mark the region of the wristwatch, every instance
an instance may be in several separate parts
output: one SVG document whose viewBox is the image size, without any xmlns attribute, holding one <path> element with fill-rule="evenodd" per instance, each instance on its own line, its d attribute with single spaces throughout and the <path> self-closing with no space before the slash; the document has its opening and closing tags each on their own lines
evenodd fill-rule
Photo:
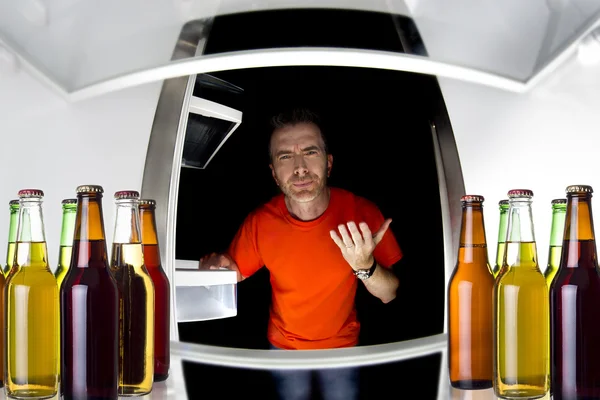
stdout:
<svg viewBox="0 0 600 400">
<path fill-rule="evenodd" d="M 377 262 L 378 261 L 374 260 L 373 265 L 368 269 L 363 269 L 355 270 L 354 273 L 355 276 L 364 281 L 372 276 L 377 266 Z"/>
</svg>

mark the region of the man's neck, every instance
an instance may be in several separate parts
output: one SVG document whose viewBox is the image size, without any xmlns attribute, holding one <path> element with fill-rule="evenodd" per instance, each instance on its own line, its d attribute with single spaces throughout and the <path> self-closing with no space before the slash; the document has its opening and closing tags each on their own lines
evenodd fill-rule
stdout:
<svg viewBox="0 0 600 400">
<path fill-rule="evenodd" d="M 302 221 L 308 221 L 316 219 L 323 214 L 329 205 L 330 195 L 330 190 L 327 186 L 317 198 L 309 202 L 303 203 L 299 203 L 292 200 L 287 197 L 284 199 L 288 210 L 293 217 Z"/>
</svg>

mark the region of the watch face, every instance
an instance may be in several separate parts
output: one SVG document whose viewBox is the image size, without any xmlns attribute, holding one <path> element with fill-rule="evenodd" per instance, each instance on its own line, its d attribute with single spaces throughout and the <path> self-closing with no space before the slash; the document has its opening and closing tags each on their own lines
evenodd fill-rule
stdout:
<svg viewBox="0 0 600 400">
<path fill-rule="evenodd" d="M 369 278 L 369 270 L 358 270 L 360 271 L 355 271 L 355 274 L 359 279 L 364 280 L 368 278 Z"/>
</svg>

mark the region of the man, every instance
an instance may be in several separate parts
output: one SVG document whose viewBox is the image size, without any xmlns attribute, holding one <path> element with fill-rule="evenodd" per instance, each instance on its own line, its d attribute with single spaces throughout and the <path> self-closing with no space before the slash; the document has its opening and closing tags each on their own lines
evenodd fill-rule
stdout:
<svg viewBox="0 0 600 400">
<path fill-rule="evenodd" d="M 392 232 L 387 230 L 392 219 L 384 219 L 379 209 L 371 202 L 340 188 L 328 187 L 327 181 L 332 169 L 333 157 L 329 152 L 317 115 L 308 110 L 296 109 L 273 118 L 270 151 L 272 176 L 282 192 L 249 214 L 236 234 L 226 254 L 212 254 L 200 259 L 200 269 L 230 268 L 238 272 L 238 281 L 242 281 L 264 266 L 269 269 L 272 292 L 268 337 L 272 349 L 294 350 L 339 348 L 357 346 L 360 325 L 356 315 L 355 302 L 356 289 L 360 281 L 370 293 L 387 303 L 395 298 L 399 282 L 390 267 L 402 258 L 402 252 Z M 314 370 L 321 387 L 321 397 L 325 400 L 340 399 L 349 400 L 358 399 L 358 379 L 357 368 Z M 273 371 L 277 392 L 283 400 L 309 400 L 311 395 L 311 370 L 289 371 Z"/>
</svg>

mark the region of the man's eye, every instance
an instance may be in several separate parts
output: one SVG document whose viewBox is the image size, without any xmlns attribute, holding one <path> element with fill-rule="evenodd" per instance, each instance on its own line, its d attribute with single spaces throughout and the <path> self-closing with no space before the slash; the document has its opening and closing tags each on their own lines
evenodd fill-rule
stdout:
<svg viewBox="0 0 600 400">
<path fill-rule="evenodd" d="M 307 151 L 306 154 L 307 155 L 313 155 L 317 154 L 317 151 L 313 150 L 309 150 L 311 151 Z"/>
<path fill-rule="evenodd" d="M 283 155 L 282 157 L 281 155 L 279 159 L 282 160 L 288 159 L 291 157 L 288 155 Z"/>
</svg>

